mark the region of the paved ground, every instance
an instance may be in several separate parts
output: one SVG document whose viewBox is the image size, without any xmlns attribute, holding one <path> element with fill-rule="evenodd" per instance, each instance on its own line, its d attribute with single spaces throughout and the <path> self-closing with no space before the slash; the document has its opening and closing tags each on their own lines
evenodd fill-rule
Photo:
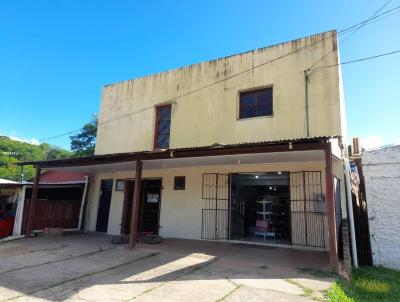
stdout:
<svg viewBox="0 0 400 302">
<path fill-rule="evenodd" d="M 0 244 L 0 301 L 183 301 L 311 301 L 322 297 L 322 292 L 330 287 L 332 279 L 319 272 L 327 269 L 328 258 L 326 253 L 300 251 L 288 249 L 250 246 L 211 242 L 171 239 L 167 240 L 161 245 L 139 245 L 132 251 L 128 250 L 126 245 L 111 245 L 109 236 L 93 235 L 71 235 L 56 237 L 42 237 L 23 239 Z"/>
</svg>

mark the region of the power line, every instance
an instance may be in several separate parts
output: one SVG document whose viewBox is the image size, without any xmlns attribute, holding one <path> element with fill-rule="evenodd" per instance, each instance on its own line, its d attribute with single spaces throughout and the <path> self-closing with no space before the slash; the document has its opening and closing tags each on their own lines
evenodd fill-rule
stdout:
<svg viewBox="0 0 400 302">
<path fill-rule="evenodd" d="M 236 74 L 232 75 L 222 79 L 211 83 L 180 95 L 173 98 L 173 100 L 176 100 L 186 96 L 211 87 L 241 75 L 259 68 L 293 54 L 298 52 L 304 49 L 323 42 L 323 41 L 337 37 L 337 34 L 345 34 L 350 33 L 358 29 L 359 26 L 364 26 L 369 22 L 375 19 L 383 16 L 387 14 L 396 10 L 400 9 L 400 6 L 397 6 L 380 14 L 362 21 L 356 24 L 338 31 L 338 32 L 314 42 L 303 46 L 298 49 L 292 51 L 260 64 L 252 67 Z M 155 105 L 153 105 L 128 113 L 126 113 L 117 117 L 107 120 L 98 123 L 98 127 L 99 126 L 121 119 L 128 117 L 146 110 L 153 109 Z M 75 133 L 81 131 L 81 128 L 51 137 L 39 140 L 41 142 L 61 137 Z M 161 101 L 156 103 L 163 103 Z M 169 100 L 164 100 L 165 102 Z M 332 65 L 331 67 L 336 65 Z"/>
<path fill-rule="evenodd" d="M 192 90 L 180 95 L 173 98 L 173 100 L 176 100 L 186 96 L 211 87 L 223 82 L 231 79 L 261 67 L 290 55 L 298 52 L 304 49 L 314 45 L 331 38 L 336 37 L 335 33 L 312 43 L 305 45 L 297 49 L 285 54 L 250 68 L 236 74 L 232 75 L 198 88 L 199 89 Z M 141 112 L 146 110 L 153 109 L 155 105 L 150 105 L 152 106 L 145 107 L 139 110 L 124 114 L 114 118 L 98 123 L 98 127 L 99 126 L 121 119 L 122 119 Z M 78 129 L 76 130 L 70 131 L 62 134 L 47 138 L 38 140 L 42 142 L 53 139 L 72 134 L 82 130 Z M 167 100 L 156 102 L 159 103 L 169 101 Z"/>
<path fill-rule="evenodd" d="M 39 142 L 43 142 L 45 141 L 54 139 L 68 135 L 70 135 L 74 133 L 78 132 L 82 130 L 82 128 L 78 129 L 67 132 L 57 135 L 43 139 L 38 140 Z"/>
<path fill-rule="evenodd" d="M 371 15 L 370 20 L 374 20 L 371 18 L 375 18 L 379 13 L 380 12 L 388 5 L 392 2 L 392 0 L 388 0 L 387 2 L 383 4 L 380 8 Z M 362 23 L 348 36 L 341 42 L 342 45 L 352 37 L 356 32 L 367 24 L 368 23 Z"/>
<path fill-rule="evenodd" d="M 383 16 L 399 9 L 400 7 L 400 6 L 395 6 L 397 7 L 392 8 L 372 17 L 366 19 L 356 24 L 339 31 L 338 30 L 338 34 L 340 34 L 344 33 L 348 31 L 356 30 L 360 25 L 366 25 L 373 22 L 369 22 Z M 380 10 L 379 8 L 378 12 Z M 381 19 L 383 19 L 382 17 Z"/>
<path fill-rule="evenodd" d="M 382 16 L 376 16 L 378 17 L 370 20 L 372 21 L 370 21 L 365 25 L 369 25 L 382 20 L 389 17 L 394 15 L 400 12 L 400 11 L 396 10 L 398 11 L 393 11 L 389 14 Z"/>
<path fill-rule="evenodd" d="M 394 54 L 399 53 L 400 53 L 400 49 L 390 52 L 381 54 L 373 56 L 367 57 L 362 58 L 344 62 L 341 63 L 324 66 L 314 68 L 313 70 L 323 69 L 332 67 L 354 63 L 364 61 L 377 58 Z"/>
<path fill-rule="evenodd" d="M 351 26 L 338 32 L 338 34 L 351 33 L 341 42 L 341 46 L 342 45 L 355 33 L 361 28 L 365 26 L 390 16 L 398 12 L 394 12 L 399 9 L 400 7 L 400 6 L 395 7 L 379 14 L 379 12 L 383 10 L 392 0 L 388 0 L 387 2 L 376 11 L 375 11 L 373 15 L 367 19 L 358 23 L 358 24 Z M 323 56 L 308 68 L 308 70 L 311 70 L 333 52 L 333 50 L 330 50 L 327 54 Z M 391 15 L 385 16 L 386 15 L 390 13 L 392 13 Z"/>
</svg>

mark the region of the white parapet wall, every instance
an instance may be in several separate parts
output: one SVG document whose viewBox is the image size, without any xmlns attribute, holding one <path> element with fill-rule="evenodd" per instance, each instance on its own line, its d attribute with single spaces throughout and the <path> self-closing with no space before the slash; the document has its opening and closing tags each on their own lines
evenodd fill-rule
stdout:
<svg viewBox="0 0 400 302">
<path fill-rule="evenodd" d="M 368 205 L 368 211 L 371 240 L 371 247 L 373 255 L 373 261 L 374 265 L 380 265 L 391 268 L 400 269 L 400 145 L 394 145 L 364 152 L 363 159 L 363 171 L 365 179 L 366 193 L 366 197 Z"/>
</svg>

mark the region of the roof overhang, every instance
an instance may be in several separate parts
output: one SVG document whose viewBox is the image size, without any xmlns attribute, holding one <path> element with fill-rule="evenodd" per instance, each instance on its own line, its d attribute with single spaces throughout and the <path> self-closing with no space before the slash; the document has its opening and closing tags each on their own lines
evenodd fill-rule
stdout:
<svg viewBox="0 0 400 302">
<path fill-rule="evenodd" d="M 271 163 L 318 162 L 324 160 L 324 150 L 308 150 L 306 151 L 296 151 L 290 152 L 268 153 L 241 154 L 229 155 L 224 155 L 200 157 L 182 158 L 175 158 L 148 160 L 143 160 L 143 169 L 146 170 L 170 168 L 199 167 L 221 165 L 253 165 L 265 163 Z M 104 164 L 83 166 L 53 167 L 48 169 L 60 171 L 87 172 L 94 173 L 103 172 L 132 171 L 136 169 L 136 161 L 131 161 L 129 162 Z"/>
<path fill-rule="evenodd" d="M 274 142 L 248 143 L 229 145 L 217 145 L 213 146 L 175 149 L 147 151 L 142 152 L 122 153 L 109 154 L 88 156 L 84 157 L 60 159 L 56 160 L 21 162 L 17 165 L 33 165 L 42 169 L 80 171 L 84 171 L 90 173 L 94 173 L 104 171 L 119 171 L 135 169 L 135 162 L 139 160 L 143 161 L 143 169 L 155 169 L 164 167 L 201 166 L 220 164 L 236 164 L 240 162 L 244 164 L 254 164 L 262 162 L 282 162 L 305 161 L 314 161 L 323 160 L 323 153 L 317 151 L 323 151 L 330 147 L 329 137 L 319 137 L 317 138 L 311 138 L 295 140 L 289 140 Z"/>
</svg>

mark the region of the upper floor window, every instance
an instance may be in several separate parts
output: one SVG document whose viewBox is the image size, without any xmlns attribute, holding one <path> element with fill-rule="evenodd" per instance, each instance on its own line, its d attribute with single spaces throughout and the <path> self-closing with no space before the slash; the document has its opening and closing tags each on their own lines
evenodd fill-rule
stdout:
<svg viewBox="0 0 400 302">
<path fill-rule="evenodd" d="M 248 118 L 263 116 L 271 116 L 273 113 L 273 92 L 272 88 L 265 88 L 267 89 L 262 89 L 254 91 L 240 93 L 239 114 L 239 119 L 243 119 Z"/>
<path fill-rule="evenodd" d="M 168 105 L 164 105 L 156 107 L 156 122 L 155 131 L 154 148 L 157 149 L 165 149 L 169 148 L 170 134 L 171 112 L 171 106 L 170 104 Z"/>
</svg>

